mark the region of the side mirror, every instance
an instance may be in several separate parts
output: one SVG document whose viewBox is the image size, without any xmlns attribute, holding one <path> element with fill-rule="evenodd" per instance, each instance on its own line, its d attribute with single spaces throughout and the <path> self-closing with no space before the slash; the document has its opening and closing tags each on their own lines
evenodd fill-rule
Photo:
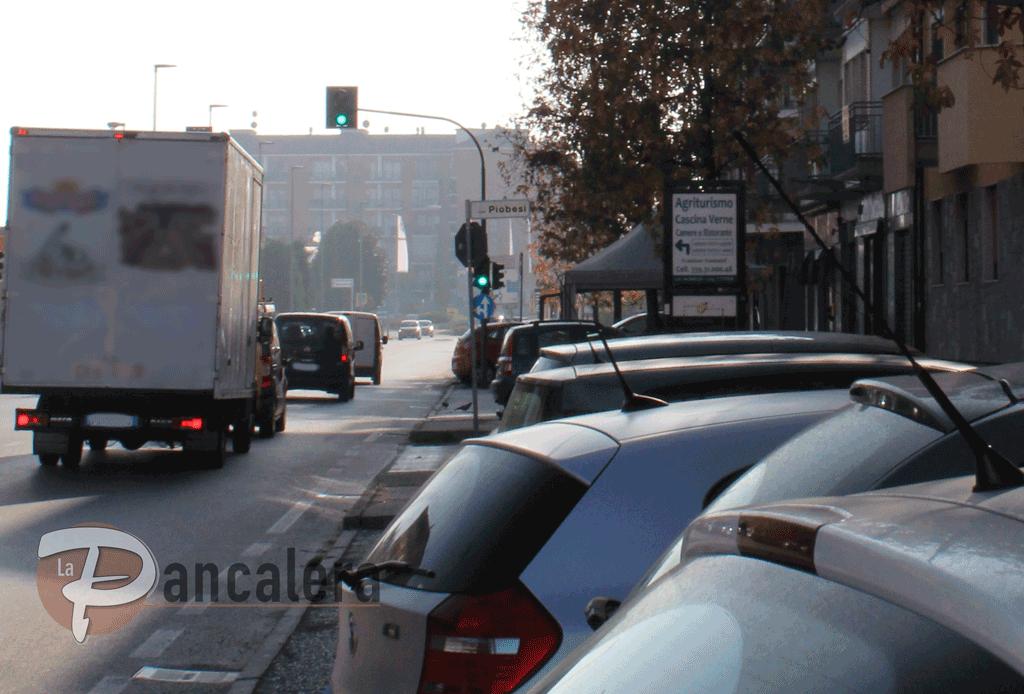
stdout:
<svg viewBox="0 0 1024 694">
<path fill-rule="evenodd" d="M 496 410 L 495 415 L 496 413 L 496 417 L 500 420 L 502 419 L 504 410 Z"/>
<path fill-rule="evenodd" d="M 593 629 L 596 630 L 610 618 L 621 604 L 621 601 L 612 598 L 602 597 L 594 597 L 587 605 L 584 611 L 587 624 Z"/>
<path fill-rule="evenodd" d="M 388 342 L 388 335 L 386 334 L 384 334 L 381 339 L 382 340 L 382 344 L 387 344 Z"/>
<path fill-rule="evenodd" d="M 361 340 L 359 340 L 355 342 L 354 351 L 359 351 L 364 349 L 364 342 Z"/>
<path fill-rule="evenodd" d="M 259 317 L 258 326 L 258 338 L 263 341 L 271 339 L 273 330 L 273 319 L 267 316 Z"/>
</svg>

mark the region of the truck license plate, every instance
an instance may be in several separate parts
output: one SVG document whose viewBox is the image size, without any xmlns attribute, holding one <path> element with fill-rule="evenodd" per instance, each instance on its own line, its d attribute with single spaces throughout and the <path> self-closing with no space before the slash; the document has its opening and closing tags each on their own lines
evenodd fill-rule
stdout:
<svg viewBox="0 0 1024 694">
<path fill-rule="evenodd" d="M 300 371 L 311 372 L 319 370 L 319 365 L 311 363 L 293 363 L 292 365 L 295 370 Z"/>
<path fill-rule="evenodd" d="M 85 425 L 91 427 L 114 428 L 132 428 L 138 426 L 138 418 L 130 415 L 114 413 L 98 413 L 87 415 Z"/>
</svg>

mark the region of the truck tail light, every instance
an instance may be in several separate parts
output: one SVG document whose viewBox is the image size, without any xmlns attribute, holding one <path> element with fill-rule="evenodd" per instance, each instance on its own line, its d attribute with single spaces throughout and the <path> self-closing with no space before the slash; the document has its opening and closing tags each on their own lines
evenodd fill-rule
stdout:
<svg viewBox="0 0 1024 694">
<path fill-rule="evenodd" d="M 194 430 L 195 431 L 199 431 L 203 429 L 204 423 L 203 419 L 199 417 L 190 418 L 174 419 L 174 428 Z"/>
<path fill-rule="evenodd" d="M 268 376 L 265 376 L 262 381 L 262 387 L 264 388 L 268 388 L 272 386 L 272 378 Z"/>
<path fill-rule="evenodd" d="M 342 353 L 340 357 L 340 361 L 343 363 L 347 363 L 348 361 L 348 356 L 346 353 Z"/>
<path fill-rule="evenodd" d="M 16 409 L 16 429 L 29 429 L 44 428 L 49 425 L 49 414 L 41 411 L 33 410 Z"/>
<path fill-rule="evenodd" d="M 520 585 L 484 596 L 453 595 L 432 611 L 428 618 L 426 651 L 418 692 L 422 694 L 435 694 L 477 692 L 492 694 L 503 694 L 512 690 L 541 667 L 557 651 L 562 639 L 561 629 L 554 619 L 525 587 Z"/>
</svg>

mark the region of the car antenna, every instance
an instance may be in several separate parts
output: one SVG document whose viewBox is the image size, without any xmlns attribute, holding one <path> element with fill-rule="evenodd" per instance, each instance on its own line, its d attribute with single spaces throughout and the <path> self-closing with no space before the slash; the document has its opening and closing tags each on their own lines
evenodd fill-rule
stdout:
<svg viewBox="0 0 1024 694">
<path fill-rule="evenodd" d="M 1024 486 L 1024 473 L 983 439 L 953 404 L 931 375 L 919 365 L 905 344 L 890 327 L 886 319 L 879 315 L 884 336 L 894 341 L 902 353 L 910 362 L 917 377 L 953 423 L 973 452 L 976 460 L 976 473 L 974 491 L 979 492 L 1014 488 Z M 863 302 L 866 311 L 877 316 L 873 304 L 857 284 L 851 273 L 836 260 L 833 252 L 824 242 L 780 184 L 758 157 L 756 152 L 738 129 L 731 133 L 754 163 L 768 179 L 807 230 L 841 274 L 844 280 Z"/>
<path fill-rule="evenodd" d="M 604 335 L 599 330 L 598 337 L 600 338 L 616 374 L 625 396 L 621 411 L 626 412 L 632 412 L 666 406 L 669 404 L 666 401 L 650 396 L 635 393 L 628 385 L 623 375 L 620 370 Z"/>
</svg>

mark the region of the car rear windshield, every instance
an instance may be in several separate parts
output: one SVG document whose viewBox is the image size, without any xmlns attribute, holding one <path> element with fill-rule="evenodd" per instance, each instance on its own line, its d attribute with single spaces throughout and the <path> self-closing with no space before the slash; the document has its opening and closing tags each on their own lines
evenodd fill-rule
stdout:
<svg viewBox="0 0 1024 694">
<path fill-rule="evenodd" d="M 411 574 L 398 575 L 384 574 L 381 579 L 392 584 L 439 592 L 482 592 L 500 588 L 517 578 L 584 494 L 586 487 L 583 482 L 554 465 L 502 449 L 481 445 L 468 445 L 437 472 L 394 520 L 368 557 L 370 563 L 398 560 L 434 572 L 434 578 Z"/>
<path fill-rule="evenodd" d="M 498 432 L 507 431 L 546 421 L 552 418 L 551 413 L 560 409 L 559 404 L 554 401 L 560 399 L 561 387 L 557 385 L 551 385 L 540 383 L 535 383 L 519 380 L 516 384 L 508 400 L 497 430 Z"/>
<path fill-rule="evenodd" d="M 296 318 L 283 317 L 278 319 L 278 326 L 280 334 L 280 339 L 283 345 L 303 344 L 316 348 L 320 348 L 345 341 L 345 331 L 340 321 L 327 318 L 310 317 Z"/>
</svg>

